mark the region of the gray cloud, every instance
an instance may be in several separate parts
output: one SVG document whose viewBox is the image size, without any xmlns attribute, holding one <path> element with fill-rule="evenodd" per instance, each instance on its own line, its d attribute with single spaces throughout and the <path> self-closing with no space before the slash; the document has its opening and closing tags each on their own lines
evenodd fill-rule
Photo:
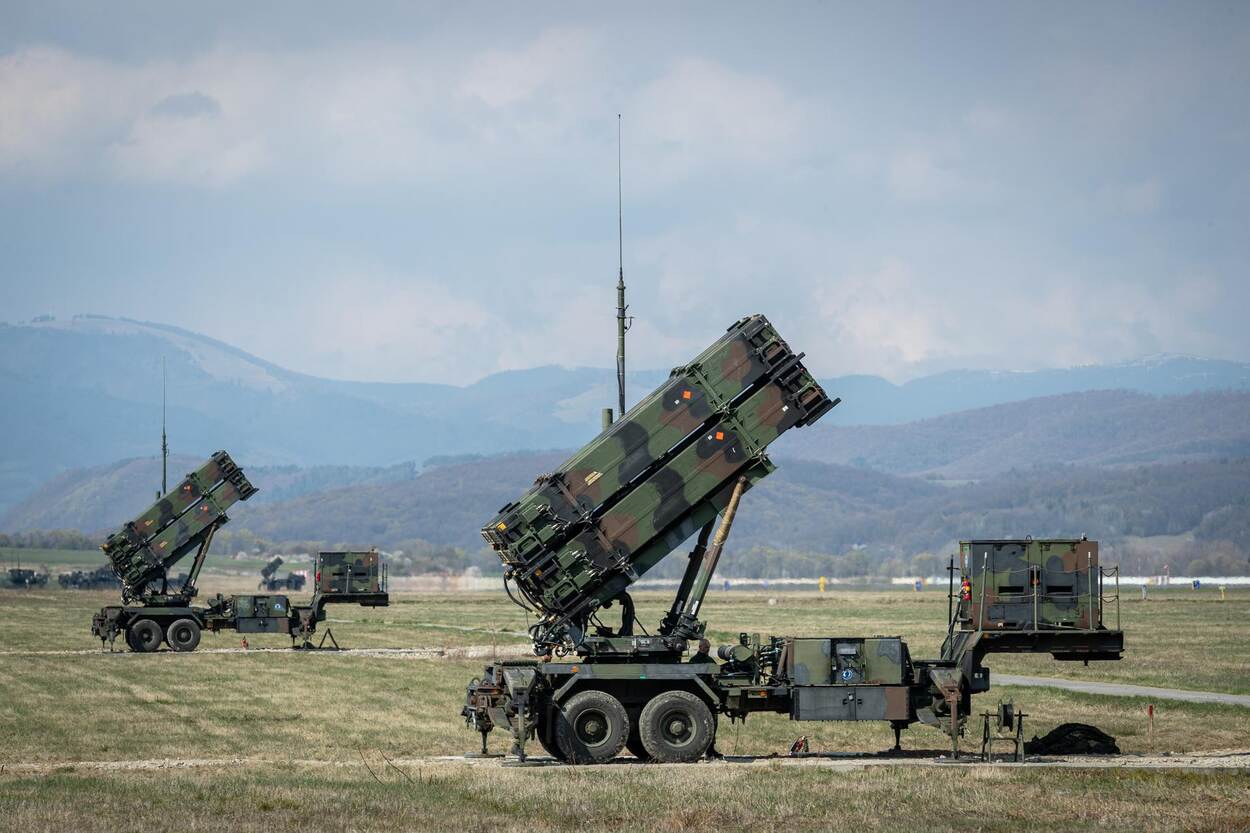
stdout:
<svg viewBox="0 0 1250 833">
<path fill-rule="evenodd" d="M 760 310 L 779 320 L 822 372 L 880 372 L 896 378 L 963 365 L 1017 368 L 1119 360 L 1162 350 L 1250 359 L 1250 340 L 1237 312 L 1250 305 L 1250 180 L 1247 173 L 1250 12 L 1238 4 L 1194 10 L 1105 5 L 1062 10 L 829 6 L 792 6 L 786 18 L 749 5 L 654 8 L 648 13 L 494 9 L 434 14 L 397 5 L 363 18 L 327 6 L 292 17 L 245 8 L 192 21 L 157 13 L 148 39 L 106 21 L 75 29 L 35 6 L 0 42 L 0 221 L 6 318 L 91 311 L 172 322 L 219 337 L 299 370 L 342 377 L 463 381 L 500 369 L 545 363 L 608 364 L 615 257 L 615 113 L 625 113 L 626 268 L 637 325 L 633 349 L 637 365 L 672 366 L 736 316 Z"/>
<path fill-rule="evenodd" d="M 156 103 L 149 112 L 153 115 L 175 118 L 190 118 L 218 116 L 221 112 L 221 106 L 215 99 L 200 92 L 192 92 L 175 94 L 167 96 Z"/>
</svg>

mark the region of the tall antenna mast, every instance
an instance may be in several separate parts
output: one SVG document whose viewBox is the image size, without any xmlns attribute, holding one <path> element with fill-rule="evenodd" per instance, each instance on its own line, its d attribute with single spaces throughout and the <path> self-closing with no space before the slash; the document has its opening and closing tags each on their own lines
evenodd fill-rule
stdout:
<svg viewBox="0 0 1250 833">
<path fill-rule="evenodd" d="M 167 466 L 169 453 L 166 429 L 166 394 L 167 382 L 166 359 L 162 355 L 162 438 L 161 442 L 162 464 L 162 472 L 161 491 L 158 497 L 163 496 L 168 492 L 167 485 Z"/>
<path fill-rule="evenodd" d="M 626 312 L 628 308 L 625 302 L 625 286 L 623 274 L 623 211 L 621 163 L 621 116 L 618 112 L 618 273 L 617 296 L 617 370 L 618 392 L 618 416 L 623 416 L 626 408 L 625 395 L 625 334 L 632 324 L 632 316 L 627 320 Z"/>
</svg>

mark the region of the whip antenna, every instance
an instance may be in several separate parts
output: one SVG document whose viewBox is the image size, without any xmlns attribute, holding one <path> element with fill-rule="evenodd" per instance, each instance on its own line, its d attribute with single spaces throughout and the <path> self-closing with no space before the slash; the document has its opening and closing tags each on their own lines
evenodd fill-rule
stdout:
<svg viewBox="0 0 1250 833">
<path fill-rule="evenodd" d="M 167 380 L 166 359 L 162 355 L 162 437 L 161 441 L 162 469 L 161 491 L 158 495 L 158 499 L 168 493 L 167 482 L 167 469 L 169 450 L 167 441 L 166 424 L 166 396 Z"/>
<path fill-rule="evenodd" d="M 632 325 L 633 318 L 626 315 L 628 307 L 625 302 L 625 285 L 623 273 L 623 214 L 621 148 L 621 116 L 618 112 L 618 273 L 617 296 L 617 364 L 618 399 L 618 415 L 622 417 L 626 409 L 625 390 L 625 334 Z"/>
</svg>

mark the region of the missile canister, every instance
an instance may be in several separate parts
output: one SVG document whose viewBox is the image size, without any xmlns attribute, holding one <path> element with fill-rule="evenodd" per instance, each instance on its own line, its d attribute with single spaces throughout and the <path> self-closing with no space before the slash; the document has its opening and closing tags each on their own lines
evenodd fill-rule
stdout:
<svg viewBox="0 0 1250 833">
<path fill-rule="evenodd" d="M 812 423 L 835 405 L 764 316 L 753 316 L 739 321 L 691 364 L 675 369 L 668 380 L 552 474 L 543 477 L 517 502 L 504 507 L 482 533 L 505 563 L 507 574 L 530 602 L 547 615 L 577 616 L 605 603 L 721 510 L 738 475 L 745 475 L 748 487 L 773 469 L 764 453 L 767 446 L 787 429 Z"/>
<path fill-rule="evenodd" d="M 146 584 L 161 579 L 166 570 L 202 541 L 209 528 L 224 522 L 226 510 L 236 502 L 250 497 L 256 490 L 226 452 L 221 450 L 138 517 L 110 536 L 102 547 L 125 590 L 133 595 Z"/>
</svg>

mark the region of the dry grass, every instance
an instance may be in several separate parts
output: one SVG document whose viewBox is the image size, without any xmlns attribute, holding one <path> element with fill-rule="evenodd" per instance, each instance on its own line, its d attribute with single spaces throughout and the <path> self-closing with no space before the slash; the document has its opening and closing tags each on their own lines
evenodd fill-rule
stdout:
<svg viewBox="0 0 1250 833">
<path fill-rule="evenodd" d="M 480 829 L 502 825 L 563 829 L 719 830 L 761 825 L 807 829 L 849 825 L 868 830 L 1027 829 L 1247 829 L 1250 780 L 1238 774 L 881 769 L 847 772 L 791 767 L 708 765 L 674 768 L 631 766 L 508 770 L 428 763 L 406 768 L 410 782 L 382 761 L 464 753 L 477 741 L 457 717 L 465 684 L 484 661 L 290 652 L 132 655 L 95 653 L 88 622 L 92 611 L 112 599 L 108 593 L 0 590 L 0 766 L 33 761 L 68 767 L 45 777 L 12 772 L 0 776 L 0 830 L 233 829 Z M 1033 657 L 993 657 L 995 672 L 1034 673 L 1250 692 L 1250 595 L 1243 591 L 1221 605 L 1216 594 L 1184 590 L 1124 606 L 1129 652 L 1122 663 L 1084 668 Z M 781 595 L 713 594 L 706 611 L 713 622 L 764 633 L 902 634 L 918 657 L 934 653 L 943 633 L 945 603 L 938 593 L 842 593 Z M 1241 708 L 1159 702 L 1154 735 L 1146 734 L 1145 703 L 1044 690 L 997 687 L 976 705 L 990 709 L 999 697 L 1012 697 L 1028 714 L 1029 735 L 1070 719 L 1092 723 L 1115 735 L 1127 752 L 1187 751 L 1248 746 L 1250 713 Z M 497 594 L 400 596 L 389 609 L 330 608 L 336 635 L 353 648 L 524 644 L 525 615 Z M 762 714 L 739 726 L 724 725 L 717 745 L 726 753 L 783 753 L 797 734 L 809 734 L 814 751 L 878 751 L 893 739 L 884 724 L 797 723 Z M 72 768 L 77 761 L 240 757 L 242 765 L 185 770 L 98 772 Z M 925 726 L 904 734 L 905 748 L 942 750 L 946 736 Z M 639 605 L 644 622 L 659 618 L 664 596 L 645 593 Z M 205 637 L 205 647 L 238 645 L 236 634 Z M 285 638 L 263 636 L 251 644 L 285 647 Z M 360 762 L 362 752 L 385 783 L 378 784 Z M 738 629 L 713 633 L 721 642 L 735 638 Z"/>
<path fill-rule="evenodd" d="M 10 777 L 0 780 L 0 815 L 14 831 L 74 830 L 85 832 L 126 830 L 237 831 L 306 830 L 559 830 L 718 831 L 747 829 L 905 831 L 1065 831 L 1090 827 L 1111 831 L 1242 831 L 1250 821 L 1250 777 L 1243 773 L 1068 772 L 895 768 L 843 772 L 803 767 L 736 767 L 732 765 L 697 765 L 679 769 L 637 766 L 512 770 L 451 765 L 407 766 L 395 771 L 376 758 L 372 774 L 361 765 L 326 768 L 301 765 L 129 773 L 113 777 L 68 771 L 42 778 Z"/>
</svg>

